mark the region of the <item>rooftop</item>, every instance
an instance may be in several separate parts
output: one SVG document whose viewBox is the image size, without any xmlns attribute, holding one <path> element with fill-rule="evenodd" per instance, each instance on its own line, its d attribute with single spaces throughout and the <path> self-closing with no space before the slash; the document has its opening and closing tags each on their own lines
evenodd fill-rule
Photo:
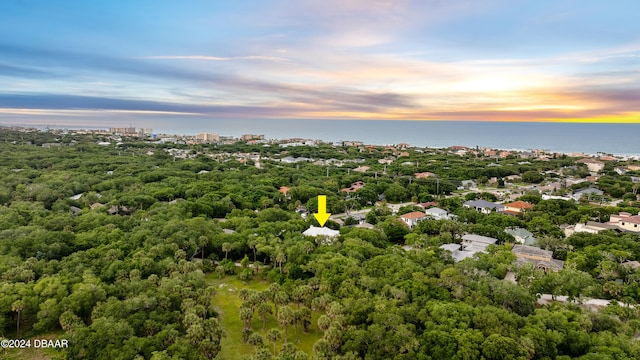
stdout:
<svg viewBox="0 0 640 360">
<path fill-rule="evenodd" d="M 541 249 L 536 247 L 525 245 L 513 245 L 512 252 L 517 255 L 536 256 L 548 258 L 552 258 L 553 252 L 548 250 Z"/>
<path fill-rule="evenodd" d="M 504 206 L 499 204 L 498 204 L 481 199 L 479 200 L 474 200 L 463 203 L 463 205 L 472 207 L 477 208 L 493 208 L 491 209 L 497 208 L 501 208 Z"/>
<path fill-rule="evenodd" d="M 503 205 L 506 207 L 518 208 L 523 209 L 530 209 L 534 207 L 534 205 L 524 201 L 516 201 L 514 202 Z"/>
<path fill-rule="evenodd" d="M 425 217 L 425 213 L 419 211 L 415 211 L 413 212 L 407 213 L 400 216 L 401 218 L 410 219 L 417 219 Z"/>
<path fill-rule="evenodd" d="M 338 236 L 340 232 L 326 227 L 319 227 L 311 226 L 311 227 L 304 231 L 302 235 L 309 236 L 315 236 L 313 237 L 323 236 L 331 238 L 336 237 Z"/>
<path fill-rule="evenodd" d="M 495 244 L 498 240 L 495 238 L 477 235 L 475 234 L 466 234 L 461 238 L 465 241 L 488 244 Z"/>
</svg>

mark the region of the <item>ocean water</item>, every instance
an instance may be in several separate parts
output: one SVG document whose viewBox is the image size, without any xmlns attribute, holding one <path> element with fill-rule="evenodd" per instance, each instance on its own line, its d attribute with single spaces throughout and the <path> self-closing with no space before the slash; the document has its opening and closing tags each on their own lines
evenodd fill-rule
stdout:
<svg viewBox="0 0 640 360">
<path fill-rule="evenodd" d="M 262 119 L 240 120 L 207 119 L 190 117 L 186 118 L 156 119 L 144 118 L 136 120 L 127 119 L 127 126 L 153 128 L 154 133 L 181 134 L 194 134 L 202 132 L 213 132 L 222 135 L 238 137 L 243 134 L 262 134 L 268 139 L 302 138 L 315 139 L 332 142 L 349 140 L 379 145 L 406 143 L 414 146 L 439 148 L 460 145 L 470 147 L 484 147 L 521 150 L 542 149 L 555 152 L 595 154 L 599 152 L 618 155 L 640 156 L 640 124 L 554 123 L 514 122 L 435 121 L 365 120 L 286 120 Z M 40 125 L 40 127 L 50 126 L 54 128 L 96 128 L 97 124 L 72 126 Z M 116 122 L 110 126 L 125 126 Z"/>
<path fill-rule="evenodd" d="M 599 152 L 621 155 L 640 155 L 640 124 L 551 123 L 515 122 L 427 121 L 367 120 L 211 120 L 203 121 L 190 119 L 178 127 L 172 122 L 168 124 L 148 124 L 159 131 L 183 134 L 194 134 L 198 132 L 214 132 L 222 135 L 263 134 L 268 139 L 297 138 L 319 139 L 326 141 L 340 141 L 345 140 L 362 141 L 367 144 L 388 144 L 407 143 L 411 145 L 425 147 L 447 147 L 455 145 L 525 150 L 540 149 L 564 153 L 582 152 L 588 154 L 595 154 Z"/>
</svg>

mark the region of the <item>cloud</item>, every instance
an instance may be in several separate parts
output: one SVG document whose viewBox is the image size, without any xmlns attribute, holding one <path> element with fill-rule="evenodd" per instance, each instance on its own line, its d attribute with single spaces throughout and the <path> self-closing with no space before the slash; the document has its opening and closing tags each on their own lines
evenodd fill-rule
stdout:
<svg viewBox="0 0 640 360">
<path fill-rule="evenodd" d="M 275 62 L 287 62 L 291 60 L 286 58 L 280 57 L 267 56 L 255 55 L 247 56 L 225 57 L 197 55 L 169 56 L 162 55 L 160 56 L 150 56 L 138 57 L 141 59 L 166 59 L 189 60 L 216 61 L 225 61 L 248 60 L 270 61 Z"/>
<path fill-rule="evenodd" d="M 21 78 L 38 79 L 56 77 L 57 75 L 52 72 L 49 72 L 34 68 L 28 67 L 5 64 L 0 63 L 0 76 L 19 77 Z"/>
<path fill-rule="evenodd" d="M 5 113 L 39 115 L 73 113 L 85 114 L 89 111 L 103 112 L 107 111 L 136 112 L 140 114 L 177 114 L 203 116 L 225 116 L 237 118 L 246 117 L 296 117 L 301 111 L 305 113 L 313 112 L 317 113 L 332 112 L 339 113 L 360 112 L 372 113 L 387 107 L 408 107 L 408 101 L 402 97 L 392 94 L 354 94 L 342 93 L 331 99 L 326 99 L 320 102 L 312 102 L 307 99 L 297 99 L 297 101 L 283 101 L 252 106 L 248 105 L 218 104 L 186 104 L 143 100 L 110 98 L 89 96 L 46 94 L 0 94 L 0 108 Z"/>
</svg>

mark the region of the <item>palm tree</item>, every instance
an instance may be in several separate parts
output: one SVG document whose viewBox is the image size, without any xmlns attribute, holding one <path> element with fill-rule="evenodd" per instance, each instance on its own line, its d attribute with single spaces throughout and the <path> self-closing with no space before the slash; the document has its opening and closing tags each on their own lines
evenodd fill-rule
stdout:
<svg viewBox="0 0 640 360">
<path fill-rule="evenodd" d="M 200 236 L 199 239 L 199 244 L 201 248 L 201 259 L 204 260 L 205 254 L 205 248 L 208 242 L 208 240 L 206 236 Z"/>
<path fill-rule="evenodd" d="M 19 338 L 20 336 L 20 321 L 21 313 L 24 309 L 25 305 L 23 300 L 18 300 L 14 302 L 11 304 L 12 311 L 17 312 L 17 333 L 16 337 Z"/>
<path fill-rule="evenodd" d="M 261 302 L 258 306 L 258 313 L 259 317 L 263 320 L 263 325 L 262 329 L 263 331 L 266 327 L 266 323 L 269 315 L 272 314 L 272 310 L 271 305 L 267 302 Z"/>
<path fill-rule="evenodd" d="M 256 333 L 258 332 L 251 334 L 248 339 L 248 343 L 251 345 L 256 346 L 262 346 L 264 343 L 263 336 L 258 333 Z"/>
<path fill-rule="evenodd" d="M 275 315 L 277 319 L 278 317 L 278 305 L 284 305 L 288 303 L 289 299 L 289 298 L 286 292 L 282 291 L 279 291 L 274 294 L 273 295 L 273 301 L 275 309 Z"/>
<path fill-rule="evenodd" d="M 226 242 L 222 244 L 222 251 L 225 252 L 225 261 L 228 257 L 228 252 L 230 252 L 232 248 L 232 245 L 230 243 Z"/>
<path fill-rule="evenodd" d="M 252 238 L 248 241 L 248 245 L 253 252 L 253 254 L 254 264 L 256 261 L 256 248 L 259 242 L 256 238 Z"/>
<path fill-rule="evenodd" d="M 288 342 L 288 326 L 294 322 L 295 316 L 293 309 L 287 305 L 283 306 L 280 313 L 278 317 L 278 321 L 280 325 L 284 328 L 284 343 Z"/>
<path fill-rule="evenodd" d="M 267 333 L 267 340 L 273 344 L 273 355 L 276 356 L 276 349 L 277 342 L 281 337 L 282 335 L 280 330 L 276 328 L 271 328 Z"/>
<path fill-rule="evenodd" d="M 275 262 L 277 263 L 279 267 L 280 273 L 282 273 L 282 265 L 285 261 L 286 263 L 286 257 L 283 251 L 279 250 L 275 258 Z"/>
<path fill-rule="evenodd" d="M 253 311 L 248 307 L 244 306 L 240 308 L 240 318 L 243 323 L 244 329 L 251 329 L 253 320 Z"/>
</svg>

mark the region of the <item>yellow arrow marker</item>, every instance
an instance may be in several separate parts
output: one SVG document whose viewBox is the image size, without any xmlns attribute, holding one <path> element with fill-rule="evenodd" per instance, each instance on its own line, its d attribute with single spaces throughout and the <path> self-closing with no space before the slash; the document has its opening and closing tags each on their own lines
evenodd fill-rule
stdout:
<svg viewBox="0 0 640 360">
<path fill-rule="evenodd" d="M 326 195 L 319 195 L 318 198 L 318 213 L 313 215 L 315 218 L 321 226 L 325 226 L 324 225 L 329 218 L 331 214 L 326 212 Z"/>
</svg>

